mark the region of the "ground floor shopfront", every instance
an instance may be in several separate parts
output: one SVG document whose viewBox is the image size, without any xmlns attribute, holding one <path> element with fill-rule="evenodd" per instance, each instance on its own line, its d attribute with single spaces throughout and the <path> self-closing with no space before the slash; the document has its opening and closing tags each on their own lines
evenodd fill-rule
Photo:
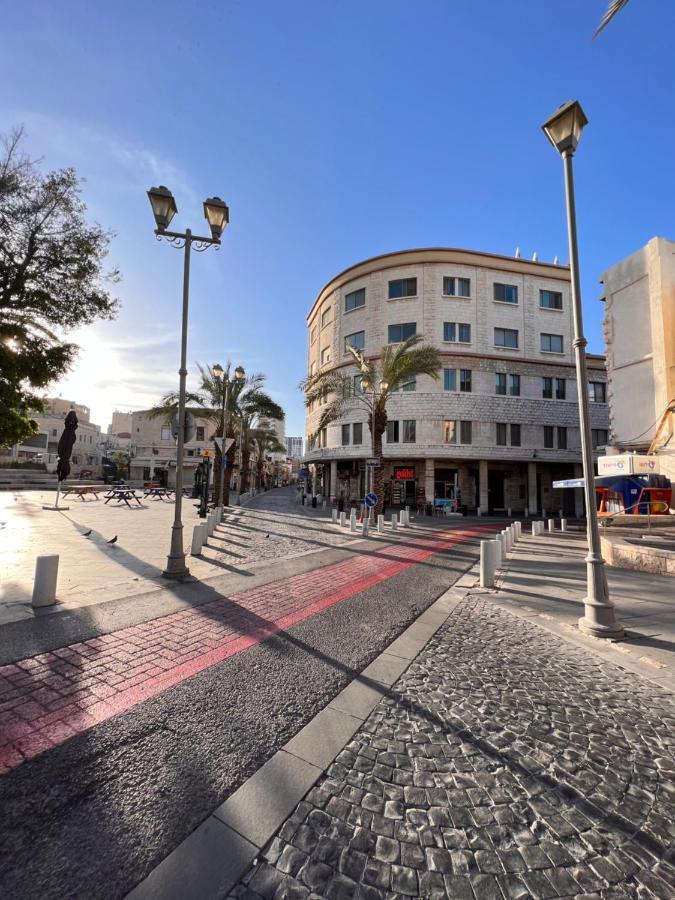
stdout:
<svg viewBox="0 0 675 900">
<path fill-rule="evenodd" d="M 581 516 L 583 512 L 583 492 L 579 489 L 555 489 L 552 485 L 554 481 L 582 476 L 581 466 L 576 463 L 532 460 L 524 461 L 463 460 L 434 459 L 404 460 L 386 459 L 383 465 L 385 506 L 390 507 L 429 505 L 435 500 L 455 500 L 458 508 L 466 513 L 497 514 L 507 513 L 532 515 L 546 510 L 556 514 L 561 510 L 565 516 Z M 319 463 L 311 463 L 309 467 L 314 479 L 314 491 L 341 506 L 355 504 L 362 500 L 370 485 L 364 460 L 333 460 Z"/>
</svg>

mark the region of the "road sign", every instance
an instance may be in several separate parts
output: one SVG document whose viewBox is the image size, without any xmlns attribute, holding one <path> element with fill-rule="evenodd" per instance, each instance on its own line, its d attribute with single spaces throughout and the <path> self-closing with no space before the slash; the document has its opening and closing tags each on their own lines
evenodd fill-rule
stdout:
<svg viewBox="0 0 675 900">
<path fill-rule="evenodd" d="M 213 452 L 214 451 L 209 448 L 205 449 L 203 449 L 201 454 L 202 458 L 206 458 L 208 459 L 212 457 L 213 456 Z"/>
<path fill-rule="evenodd" d="M 374 468 L 379 467 L 380 464 L 378 459 L 376 458 L 368 458 L 366 461 L 366 466 L 370 468 Z"/>
<path fill-rule="evenodd" d="M 365 496 L 365 503 L 368 508 L 372 509 L 376 507 L 378 502 L 378 498 L 375 493 L 371 492 Z"/>
<path fill-rule="evenodd" d="M 232 438 L 225 438 L 225 447 L 222 455 L 227 454 L 227 453 L 234 443 L 236 439 Z M 222 437 L 214 436 L 213 439 L 219 450 L 223 442 Z"/>
</svg>

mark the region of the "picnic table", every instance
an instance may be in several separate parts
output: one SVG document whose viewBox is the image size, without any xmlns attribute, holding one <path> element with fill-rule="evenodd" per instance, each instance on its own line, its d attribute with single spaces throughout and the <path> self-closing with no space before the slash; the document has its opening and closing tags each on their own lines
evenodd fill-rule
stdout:
<svg viewBox="0 0 675 900">
<path fill-rule="evenodd" d="M 65 497 L 72 493 L 82 501 L 86 503 L 85 499 L 87 495 L 94 495 L 94 501 L 99 499 L 99 493 L 105 490 L 103 486 L 94 484 L 90 485 L 85 485 L 77 484 L 65 486 L 62 492 L 62 497 Z"/>
<path fill-rule="evenodd" d="M 126 503 L 127 506 L 131 508 L 130 500 L 135 500 L 140 507 L 142 505 L 140 499 L 135 492 L 135 490 L 126 486 L 113 486 L 106 495 L 105 505 L 106 504 L 115 499 L 118 504 L 122 502 Z"/>
<path fill-rule="evenodd" d="M 144 497 L 149 497 L 156 500 L 172 500 L 172 490 L 168 488 L 157 485 L 149 485 L 144 488 Z"/>
</svg>

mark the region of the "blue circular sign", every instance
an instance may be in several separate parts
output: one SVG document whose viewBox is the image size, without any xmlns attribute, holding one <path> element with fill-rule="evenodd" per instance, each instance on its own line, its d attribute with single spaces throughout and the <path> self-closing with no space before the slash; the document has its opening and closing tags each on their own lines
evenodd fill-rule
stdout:
<svg viewBox="0 0 675 900">
<path fill-rule="evenodd" d="M 378 499 L 376 494 L 371 492 L 366 495 L 365 500 L 366 506 L 370 509 L 374 508 L 378 504 Z"/>
</svg>

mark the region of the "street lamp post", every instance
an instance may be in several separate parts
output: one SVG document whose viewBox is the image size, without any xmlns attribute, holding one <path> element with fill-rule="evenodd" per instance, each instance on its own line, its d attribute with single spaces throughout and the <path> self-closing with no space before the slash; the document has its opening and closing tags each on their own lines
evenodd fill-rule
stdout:
<svg viewBox="0 0 675 900">
<path fill-rule="evenodd" d="M 575 203 L 572 159 L 582 132 L 588 121 L 578 101 L 568 101 L 556 110 L 542 127 L 549 140 L 562 157 L 564 170 L 570 265 L 575 358 L 578 395 L 585 500 L 586 506 L 588 554 L 586 558 L 587 568 L 587 595 L 585 599 L 585 614 L 578 622 L 580 630 L 593 636 L 615 638 L 623 636 L 624 630 L 616 618 L 614 605 L 610 599 L 600 541 L 597 516 L 586 359 L 586 340 L 583 329 Z"/>
<path fill-rule="evenodd" d="M 177 211 L 175 199 L 166 186 L 152 187 L 148 193 L 157 227 L 155 231 L 158 240 L 164 238 L 175 248 L 184 250 L 181 350 L 179 376 L 178 432 L 177 439 L 175 500 L 174 521 L 172 526 L 170 550 L 164 575 L 168 577 L 182 577 L 190 574 L 185 562 L 182 516 L 183 468 L 185 429 L 186 367 L 190 263 L 191 251 L 203 252 L 211 246 L 219 247 L 222 233 L 229 221 L 229 211 L 227 205 L 218 197 L 209 198 L 203 203 L 205 217 L 210 227 L 211 237 L 194 236 L 190 228 L 181 233 L 166 230 Z"/>
<path fill-rule="evenodd" d="M 227 436 L 227 431 L 229 416 L 228 402 L 230 381 L 229 380 L 229 365 L 228 368 L 228 377 L 224 379 L 223 384 L 222 417 L 222 436 L 221 459 L 221 468 L 218 499 L 216 505 L 222 510 L 224 494 L 224 483 L 226 472 L 226 458 L 225 443 Z M 212 368 L 215 377 L 220 380 L 223 379 L 224 370 L 219 364 L 215 364 Z M 235 369 L 234 376 L 237 381 L 243 381 L 245 374 L 243 367 L 239 366 Z"/>
</svg>

